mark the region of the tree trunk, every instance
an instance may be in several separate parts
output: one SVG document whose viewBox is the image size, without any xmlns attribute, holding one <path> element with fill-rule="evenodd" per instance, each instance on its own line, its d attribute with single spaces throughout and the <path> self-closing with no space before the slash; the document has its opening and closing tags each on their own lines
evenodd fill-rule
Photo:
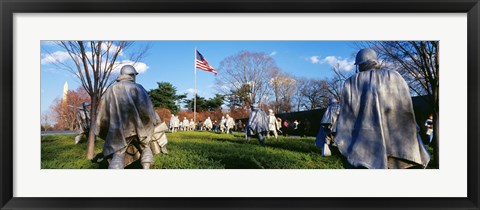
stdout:
<svg viewBox="0 0 480 210">
<path fill-rule="evenodd" d="M 95 154 L 94 154 L 96 135 L 95 136 L 96 122 L 96 118 L 97 114 L 98 102 L 97 96 L 91 96 L 91 100 L 90 119 L 90 127 L 88 136 L 87 147 L 87 159 L 89 160 L 93 159 Z"/>
</svg>

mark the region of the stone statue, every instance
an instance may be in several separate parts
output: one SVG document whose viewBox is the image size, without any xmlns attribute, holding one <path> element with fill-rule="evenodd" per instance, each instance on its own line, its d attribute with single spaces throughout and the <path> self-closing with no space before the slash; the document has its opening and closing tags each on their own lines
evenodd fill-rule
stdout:
<svg viewBox="0 0 480 210">
<path fill-rule="evenodd" d="M 76 113 L 76 118 L 79 130 L 79 132 L 77 136 L 75 138 L 75 144 L 78 144 L 83 136 L 87 137 L 90 129 L 90 113 L 88 109 L 89 104 L 86 102 L 82 102 L 82 107 L 78 107 L 78 109 Z"/>
<path fill-rule="evenodd" d="M 274 132 L 273 133 L 276 140 L 278 138 L 278 134 L 277 130 L 281 129 L 280 128 L 279 124 L 272 109 L 269 109 L 268 121 L 269 125 L 269 129 L 267 133 L 267 138 L 270 138 L 270 132 Z"/>
<path fill-rule="evenodd" d="M 212 122 L 209 116 L 204 122 L 204 124 L 205 128 L 209 131 L 212 130 L 213 126 Z"/>
<path fill-rule="evenodd" d="M 178 117 L 177 117 L 173 114 L 172 113 L 170 120 L 170 128 L 172 133 L 176 133 L 174 132 L 178 131 L 179 127 L 179 121 Z"/>
<path fill-rule="evenodd" d="M 371 49 L 362 49 L 357 53 L 355 64 L 360 72 L 352 76 L 345 81 L 341 101 L 340 115 L 337 122 L 335 140 L 340 152 L 353 167 L 359 167 L 379 169 L 396 168 L 425 168 L 430 158 L 419 136 L 408 85 L 398 72 L 381 69 L 375 51 Z"/>
<path fill-rule="evenodd" d="M 248 142 L 249 138 L 249 137 L 257 135 L 262 145 L 265 146 L 265 142 L 264 137 L 269 129 L 268 122 L 268 118 L 265 112 L 257 107 L 256 105 L 251 105 L 251 111 L 249 115 L 249 118 L 246 125 L 245 131 L 246 133 L 246 138 Z"/>
<path fill-rule="evenodd" d="M 138 73 L 132 65 L 126 65 L 121 68 L 120 73 L 115 83 L 107 89 L 100 102 L 98 109 L 98 115 L 96 121 L 96 134 L 105 140 L 103 148 L 103 156 L 108 159 L 111 157 L 108 168 L 111 169 L 122 169 L 126 166 L 139 159 L 141 160 L 141 164 L 144 169 L 149 169 L 154 160 L 154 152 L 160 151 L 150 146 L 159 145 L 162 138 L 162 134 L 167 128 L 153 108 L 152 103 L 145 89 L 134 81 Z M 154 133 L 159 139 L 155 139 Z"/>
<path fill-rule="evenodd" d="M 221 133 L 226 132 L 226 119 L 223 115 L 220 122 L 220 131 L 223 132 Z"/>
<path fill-rule="evenodd" d="M 182 122 L 183 130 L 184 131 L 188 131 L 190 126 L 190 124 L 187 118 L 185 116 Z"/>
<path fill-rule="evenodd" d="M 191 119 L 189 123 L 189 130 L 194 131 L 195 129 L 195 123 L 193 119 Z"/>
<path fill-rule="evenodd" d="M 226 133 L 232 133 L 233 129 L 235 126 L 235 122 L 233 118 L 227 114 L 226 117 Z"/>
<path fill-rule="evenodd" d="M 337 119 L 340 113 L 340 106 L 335 98 L 329 98 L 329 104 L 321 120 L 320 125 L 319 131 L 316 138 L 315 142 L 316 146 L 322 148 L 322 156 L 330 156 L 331 154 L 329 147 L 334 141 L 334 137 L 336 130 L 336 125 Z"/>
</svg>

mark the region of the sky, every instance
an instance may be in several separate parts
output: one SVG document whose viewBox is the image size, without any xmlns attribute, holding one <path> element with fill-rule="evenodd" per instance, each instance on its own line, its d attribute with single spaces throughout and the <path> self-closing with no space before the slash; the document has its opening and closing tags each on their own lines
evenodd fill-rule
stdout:
<svg viewBox="0 0 480 210">
<path fill-rule="evenodd" d="M 177 89 L 177 94 L 188 93 L 188 98 L 192 98 L 194 90 L 194 53 L 196 49 L 208 60 L 209 64 L 217 70 L 219 75 L 223 73 L 218 68 L 223 59 L 236 54 L 241 51 L 262 52 L 271 56 L 281 70 L 295 76 L 308 78 L 323 79 L 333 77 L 331 66 L 339 62 L 341 71 L 354 71 L 354 59 L 357 52 L 354 42 L 340 41 L 142 41 L 134 43 L 130 50 L 135 50 L 142 46 L 148 45 L 149 49 L 147 55 L 137 63 L 136 68 L 139 73 L 136 82 L 142 85 L 147 91 L 158 87 L 157 82 L 171 82 Z M 58 60 L 69 59 L 65 51 L 49 41 L 41 41 L 41 106 L 42 113 L 48 110 L 55 99 L 62 97 L 64 84 L 68 82 L 69 90 L 73 90 L 81 86 L 80 81 L 71 72 L 61 69 L 52 63 L 54 57 Z M 215 74 L 197 69 L 197 95 L 206 98 L 211 98 L 218 92 L 215 86 Z M 121 54 L 117 60 L 124 63 L 128 63 L 127 52 Z"/>
</svg>

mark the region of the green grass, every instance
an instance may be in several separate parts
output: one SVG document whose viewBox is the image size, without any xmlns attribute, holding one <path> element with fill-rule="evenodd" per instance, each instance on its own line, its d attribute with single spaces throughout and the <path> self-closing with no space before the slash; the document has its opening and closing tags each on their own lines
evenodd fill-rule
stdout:
<svg viewBox="0 0 480 210">
<path fill-rule="evenodd" d="M 75 135 L 58 134 L 60 135 L 47 135 L 41 136 L 41 169 L 74 169 L 99 168 L 98 164 L 94 164 L 90 161 L 86 159 L 86 142 L 84 141 L 75 146 L 74 141 Z M 101 153 L 102 149 L 102 144 L 99 143 L 104 141 L 97 141 L 97 144 L 95 146 L 95 153 Z"/>
<path fill-rule="evenodd" d="M 332 150 L 332 157 L 322 157 L 320 149 L 314 146 L 314 137 L 304 138 L 284 137 L 266 139 L 266 147 L 261 146 L 257 138 L 252 138 L 247 142 L 244 138 L 243 133 L 224 134 L 196 131 L 198 132 L 180 132 L 167 134 L 169 154 L 159 154 L 155 156 L 155 160 L 152 169 L 343 169 L 343 164 L 341 156 L 336 150 Z M 74 135 L 43 135 L 41 146 L 41 169 L 103 169 L 108 167 L 108 163 L 104 162 L 98 163 L 86 159 L 86 143 L 85 139 L 78 144 L 74 144 Z M 101 153 L 104 140 L 97 139 L 95 146 L 95 154 Z M 142 168 L 138 161 L 126 168 Z M 426 147 L 431 154 L 432 148 Z"/>
<path fill-rule="evenodd" d="M 223 134 L 208 132 L 179 132 L 177 133 L 168 133 L 167 136 L 169 141 L 168 146 L 169 154 L 159 154 L 155 156 L 155 161 L 152 168 L 175 169 L 310 169 L 333 168 L 343 168 L 340 156 L 322 157 L 320 149 L 314 146 L 314 138 L 301 138 L 279 137 L 278 141 L 273 138 L 266 139 L 266 147 L 261 146 L 257 138 L 252 138 L 247 142 L 244 138 L 243 133 Z M 75 146 L 73 139 L 76 135 L 43 135 L 42 138 L 41 169 L 67 169 L 106 168 L 108 164 L 86 160 L 86 144 L 85 139 Z M 101 153 L 104 140 L 98 139 L 95 145 L 95 154 Z M 127 168 L 140 168 L 140 164 L 136 162 Z"/>
</svg>

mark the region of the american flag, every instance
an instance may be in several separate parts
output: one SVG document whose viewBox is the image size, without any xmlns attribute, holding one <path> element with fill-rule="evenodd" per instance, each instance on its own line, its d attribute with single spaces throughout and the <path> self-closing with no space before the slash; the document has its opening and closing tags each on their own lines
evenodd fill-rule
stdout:
<svg viewBox="0 0 480 210">
<path fill-rule="evenodd" d="M 196 68 L 200 69 L 205 71 L 214 73 L 216 76 L 217 72 L 213 67 L 209 65 L 209 64 L 205 58 L 204 59 L 203 55 L 198 52 L 198 49 L 196 52 Z"/>
</svg>

